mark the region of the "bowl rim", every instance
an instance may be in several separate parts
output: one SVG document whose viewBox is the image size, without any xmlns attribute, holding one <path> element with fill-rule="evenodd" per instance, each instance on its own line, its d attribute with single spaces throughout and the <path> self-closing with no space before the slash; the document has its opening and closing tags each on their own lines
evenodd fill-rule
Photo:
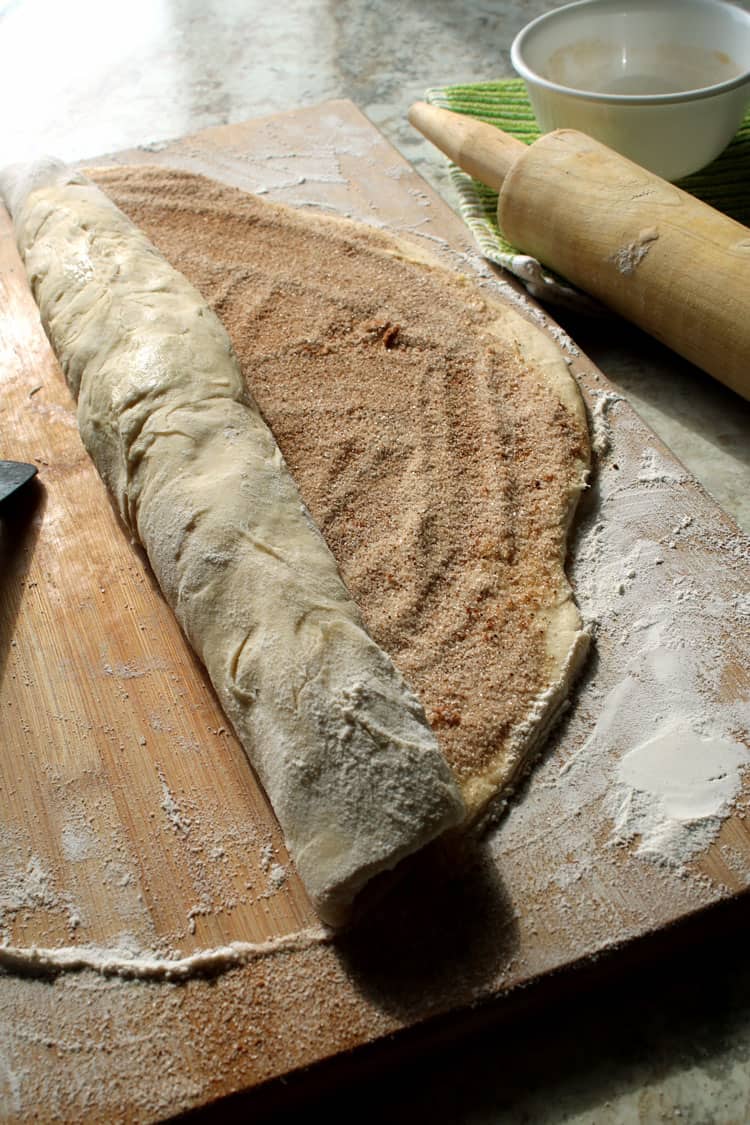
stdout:
<svg viewBox="0 0 750 1125">
<path fill-rule="evenodd" d="M 511 43 L 510 56 L 513 67 L 524 80 L 553 92 L 585 100 L 624 105 L 666 105 L 707 98 L 738 88 L 750 81 L 750 66 L 730 79 L 707 86 L 695 87 L 682 91 L 660 94 L 620 94 L 595 91 L 582 87 L 568 86 L 546 78 L 524 61 L 523 50 L 526 40 L 540 25 L 574 9 L 590 7 L 605 7 L 614 5 L 619 0 L 574 0 L 574 2 L 553 9 L 533 19 L 520 30 Z M 739 13 L 750 23 L 750 14 L 747 10 L 725 0 L 693 0 L 697 5 Z"/>
</svg>

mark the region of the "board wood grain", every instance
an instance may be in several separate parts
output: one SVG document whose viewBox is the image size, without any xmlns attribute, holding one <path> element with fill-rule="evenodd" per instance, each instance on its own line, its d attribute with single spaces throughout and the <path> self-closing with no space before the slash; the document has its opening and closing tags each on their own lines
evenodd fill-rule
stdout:
<svg viewBox="0 0 750 1125">
<path fill-rule="evenodd" d="M 606 725 L 612 694 L 622 687 L 622 654 L 651 607 L 684 606 L 670 618 L 671 653 L 696 643 L 695 614 L 707 597 L 723 596 L 706 637 L 701 708 L 737 715 L 750 685 L 747 617 L 738 613 L 750 576 L 748 542 L 607 384 L 603 376 L 563 340 L 597 426 L 606 433 L 571 563 L 584 613 L 596 611 L 596 652 L 566 721 L 553 734 L 542 761 L 500 825 L 481 842 L 442 846 L 417 859 L 361 925 L 332 942 L 322 933 L 291 865 L 269 805 L 140 553 L 129 541 L 79 440 L 72 400 L 42 331 L 5 216 L 0 227 L 0 363 L 3 458 L 34 461 L 40 478 L 0 523 L 0 923 L 3 945 L 19 951 L 19 966 L 0 975 L 0 1102 L 5 1118 L 21 1120 L 43 1107 L 48 1119 L 156 1120 L 411 1029 L 427 1029 L 434 1017 L 467 1011 L 479 1001 L 502 1001 L 517 989 L 745 893 L 750 881 L 750 846 L 742 796 L 712 843 L 682 871 L 655 869 L 631 845 L 612 846 L 609 783 L 630 736 L 620 712 Z M 350 103 L 334 102 L 280 116 L 213 129 L 169 145 L 117 154 L 100 163 L 161 163 L 201 173 L 279 200 L 373 222 L 424 240 L 450 263 L 469 270 L 478 264 L 463 225 Z M 664 557 L 641 582 L 615 576 L 608 610 L 590 574 L 594 537 L 658 546 Z M 669 709 L 670 678 L 681 674 L 676 656 L 640 686 Z M 562 340 L 553 322 L 504 282 L 500 293 Z M 34 949 L 65 953 L 68 969 L 32 957 Z M 132 955 L 151 967 L 139 975 L 118 969 Z M 201 972 L 179 973 L 194 956 L 206 955 Z M 735 720 L 734 737 L 747 739 L 747 726 Z"/>
</svg>

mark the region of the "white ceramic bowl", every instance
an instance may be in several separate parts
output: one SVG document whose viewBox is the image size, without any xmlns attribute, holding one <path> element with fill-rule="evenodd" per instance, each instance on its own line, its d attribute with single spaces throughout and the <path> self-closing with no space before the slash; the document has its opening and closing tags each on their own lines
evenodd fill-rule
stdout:
<svg viewBox="0 0 750 1125">
<path fill-rule="evenodd" d="M 511 47 L 512 64 L 526 83 L 532 107 L 543 132 L 568 126 L 586 133 L 671 181 L 704 167 L 724 149 L 738 129 L 750 99 L 750 12 L 724 0 L 580 0 L 535 19 L 518 34 Z"/>
</svg>

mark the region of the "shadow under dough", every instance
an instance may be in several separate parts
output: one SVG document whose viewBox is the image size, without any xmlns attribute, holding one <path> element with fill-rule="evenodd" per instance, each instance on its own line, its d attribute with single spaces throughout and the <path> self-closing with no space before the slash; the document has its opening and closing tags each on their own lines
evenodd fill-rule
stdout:
<svg viewBox="0 0 750 1125">
<path fill-rule="evenodd" d="M 512 904 L 488 849 L 476 838 L 452 836 L 429 847 L 400 866 L 398 882 L 375 889 L 381 895 L 335 943 L 354 985 L 375 1005 L 403 1019 L 427 1018 L 455 1006 L 467 1004 L 488 989 L 512 960 L 518 948 L 518 929 Z"/>
</svg>

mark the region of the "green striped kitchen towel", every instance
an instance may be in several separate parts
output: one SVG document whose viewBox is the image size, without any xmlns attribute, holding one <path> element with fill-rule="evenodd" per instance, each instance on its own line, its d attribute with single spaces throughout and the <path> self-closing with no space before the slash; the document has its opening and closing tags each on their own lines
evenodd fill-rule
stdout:
<svg viewBox="0 0 750 1125">
<path fill-rule="evenodd" d="M 588 300 L 571 288 L 564 280 L 542 268 L 536 260 L 520 252 L 507 241 L 496 223 L 497 193 L 451 163 L 450 174 L 458 194 L 461 213 L 484 256 L 516 275 L 534 296 L 547 301 L 577 306 L 587 304 Z M 491 124 L 527 143 L 531 143 L 539 137 L 540 132 L 528 99 L 524 82 L 520 79 L 508 79 L 491 82 L 437 87 L 426 91 L 426 100 L 437 106 L 472 116 Z M 730 146 L 708 167 L 680 181 L 679 186 L 743 223 L 750 226 L 750 110 Z"/>
</svg>

